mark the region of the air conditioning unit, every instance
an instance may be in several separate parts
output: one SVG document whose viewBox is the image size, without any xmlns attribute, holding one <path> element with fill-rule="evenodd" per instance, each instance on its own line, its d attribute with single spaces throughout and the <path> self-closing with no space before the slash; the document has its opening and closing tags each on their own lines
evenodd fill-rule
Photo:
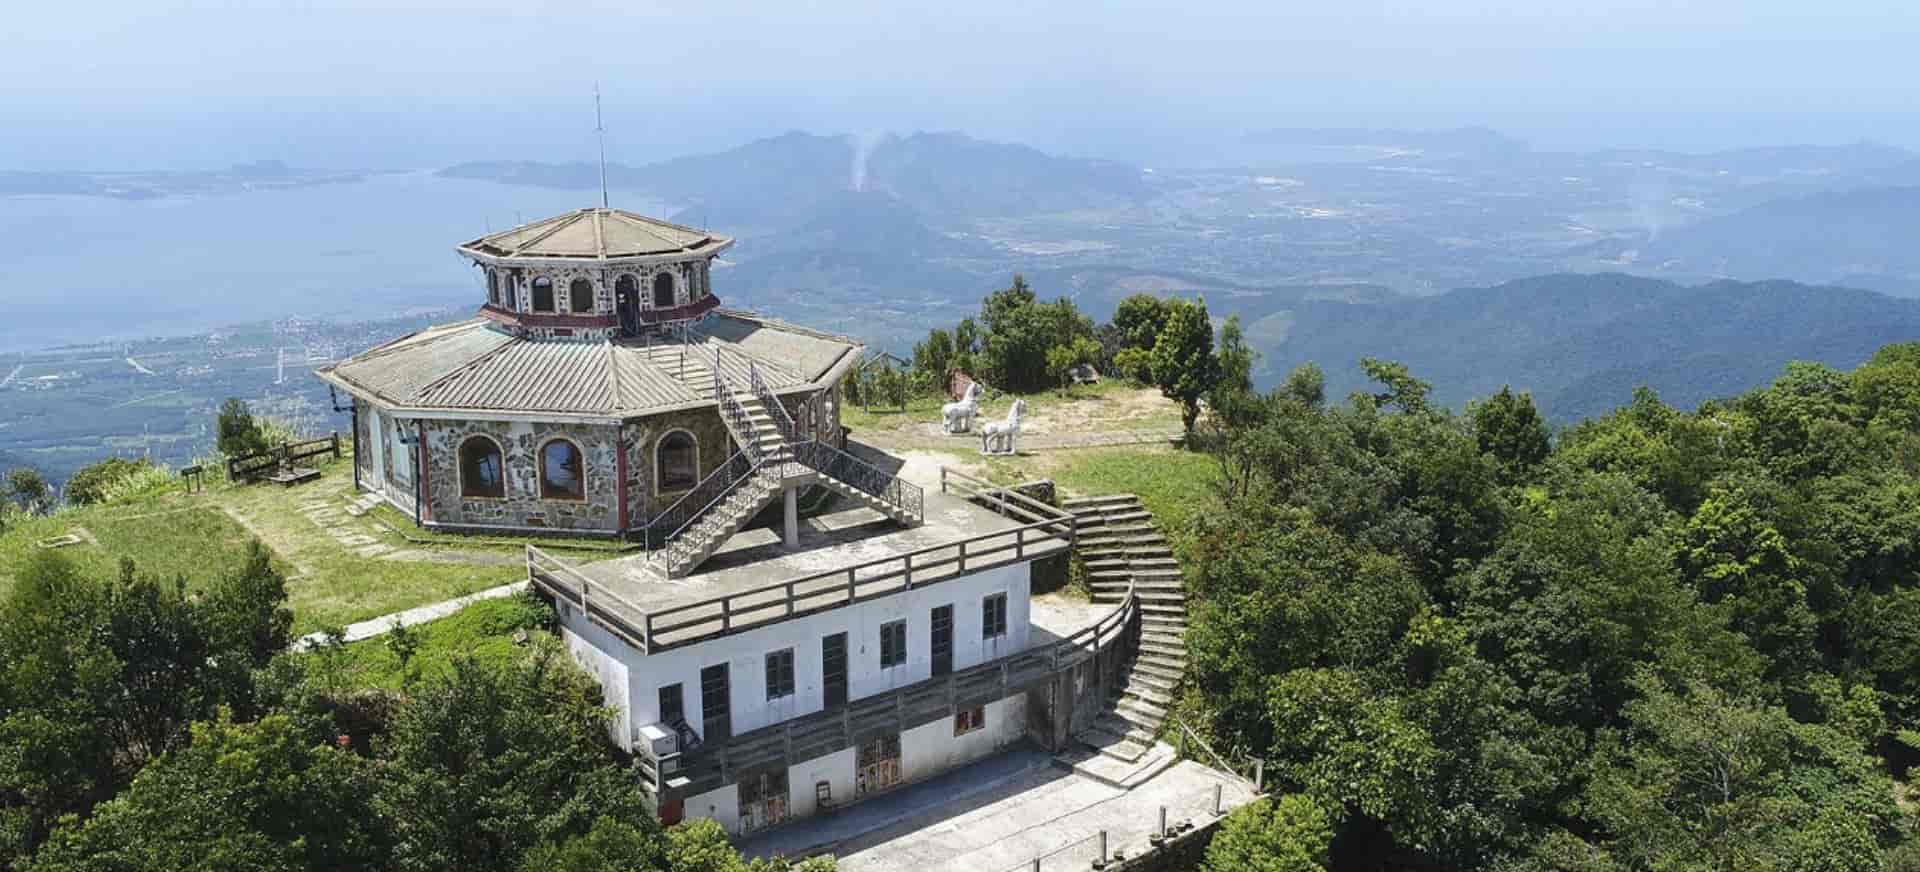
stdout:
<svg viewBox="0 0 1920 872">
<path fill-rule="evenodd" d="M 639 728 L 639 743 L 652 758 L 658 759 L 679 754 L 680 750 L 678 732 L 662 724 L 650 724 Z"/>
</svg>

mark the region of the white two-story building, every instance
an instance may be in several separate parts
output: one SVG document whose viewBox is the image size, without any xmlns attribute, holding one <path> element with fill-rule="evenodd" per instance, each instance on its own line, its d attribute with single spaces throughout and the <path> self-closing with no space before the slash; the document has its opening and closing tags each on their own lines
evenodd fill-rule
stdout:
<svg viewBox="0 0 1920 872">
<path fill-rule="evenodd" d="M 537 550 L 530 551 L 530 578 L 556 603 L 566 641 L 577 660 L 598 678 L 617 713 L 616 734 L 640 761 L 663 821 L 709 816 L 739 835 L 864 799 L 973 761 L 1025 739 L 1053 748 L 1065 742 L 1079 710 L 1098 705 L 1101 667 L 1114 668 L 1136 620 L 1130 603 L 1036 626 L 1030 602 L 1036 572 L 1060 572 L 1074 532 L 1071 515 L 943 472 L 940 490 L 924 492 L 897 478 L 890 484 L 921 509 L 911 525 L 849 500 L 782 533 L 778 522 L 736 534 L 693 573 L 671 581 L 660 569 L 661 553 L 574 567 Z"/>
</svg>

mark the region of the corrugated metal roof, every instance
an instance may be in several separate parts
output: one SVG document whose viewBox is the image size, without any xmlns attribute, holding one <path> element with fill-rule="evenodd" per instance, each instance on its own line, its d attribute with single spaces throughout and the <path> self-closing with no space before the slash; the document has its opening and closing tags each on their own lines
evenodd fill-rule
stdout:
<svg viewBox="0 0 1920 872">
<path fill-rule="evenodd" d="M 841 337 L 834 337 L 768 319 L 736 312 L 726 312 L 724 317 L 709 319 L 693 327 L 693 334 L 724 343 L 732 349 L 757 359 L 784 367 L 799 383 L 819 379 L 843 357 L 860 347 L 857 342 Z"/>
<path fill-rule="evenodd" d="M 713 400 L 705 385 L 692 385 L 714 361 L 717 347 L 720 374 L 740 391 L 747 387 L 749 362 L 773 390 L 784 390 L 811 385 L 836 360 L 855 351 L 857 344 L 728 312 L 708 319 L 694 333 L 690 359 L 699 361 L 685 375 L 650 358 L 646 344 L 572 340 L 539 340 L 516 337 L 500 326 L 481 319 L 422 331 L 320 370 L 402 408 L 541 413 L 632 418 Z M 786 350 L 802 354 L 798 363 L 772 356 Z"/>
<path fill-rule="evenodd" d="M 725 247 L 732 239 L 681 225 L 615 209 L 589 207 L 476 239 L 461 246 L 465 250 L 506 258 L 617 258 L 707 251 Z"/>
</svg>

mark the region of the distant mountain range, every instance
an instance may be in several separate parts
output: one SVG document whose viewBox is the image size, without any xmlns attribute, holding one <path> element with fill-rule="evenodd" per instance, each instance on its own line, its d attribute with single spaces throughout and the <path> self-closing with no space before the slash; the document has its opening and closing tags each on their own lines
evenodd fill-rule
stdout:
<svg viewBox="0 0 1920 872">
<path fill-rule="evenodd" d="M 894 197 L 913 209 L 949 221 L 1001 215 L 1104 207 L 1139 202 L 1151 193 L 1138 169 L 1114 162 L 1056 156 L 1022 145 L 988 142 L 956 133 L 917 133 L 907 136 L 888 135 L 868 145 L 850 136 L 826 136 L 793 132 L 716 153 L 682 157 L 643 166 L 608 165 L 609 184 L 684 205 L 682 221 L 711 215 L 744 232 L 774 232 L 811 221 L 816 210 L 835 207 L 845 192 L 879 193 Z M 599 185 L 598 166 L 583 163 L 475 162 L 442 169 L 444 176 L 548 187 L 586 189 Z"/>
<path fill-rule="evenodd" d="M 1650 241 L 1639 258 L 1642 264 L 1664 270 L 1711 274 L 1769 275 L 1816 281 L 1835 281 L 1907 296 L 1920 296 L 1920 185 L 1904 187 L 1873 187 L 1779 199 L 1675 229 Z M 1920 162 L 1911 165 L 1920 182 Z"/>
<path fill-rule="evenodd" d="M 1559 274 L 1514 281 L 1495 286 L 1368 304 L 1304 301 L 1289 308 L 1290 327 L 1275 341 L 1262 342 L 1262 383 L 1273 383 L 1296 364 L 1314 360 L 1327 371 L 1330 392 L 1339 397 L 1366 384 L 1356 362 L 1364 356 L 1402 361 L 1419 377 L 1435 384 L 1436 400 L 1455 406 L 1498 390 L 1504 384 L 1532 391 L 1551 418 L 1564 422 L 1602 413 L 1624 402 L 1636 385 L 1649 384 L 1670 402 L 1688 407 L 1767 382 L 1790 360 L 1810 360 L 1850 369 L 1887 343 L 1920 340 L 1920 301 L 1896 299 L 1870 291 L 1778 281 L 1747 283 L 1724 281 L 1694 286 L 1617 274 Z"/>
</svg>

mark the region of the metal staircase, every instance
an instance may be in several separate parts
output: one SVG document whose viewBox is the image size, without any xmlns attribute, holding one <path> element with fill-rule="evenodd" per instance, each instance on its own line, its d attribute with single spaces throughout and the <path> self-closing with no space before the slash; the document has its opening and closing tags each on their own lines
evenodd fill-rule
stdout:
<svg viewBox="0 0 1920 872">
<path fill-rule="evenodd" d="M 791 490 L 810 485 L 821 485 L 904 525 L 917 525 L 924 517 L 924 497 L 920 488 L 801 431 L 750 360 L 745 391 L 723 377 L 717 346 L 711 364 L 703 362 L 686 370 L 710 385 L 720 416 L 738 448 L 736 454 L 648 526 L 665 531 L 665 547 L 653 554 L 668 578 L 686 577 L 764 509 Z M 660 346 L 664 367 L 667 351 L 684 352 L 686 346 Z"/>
<path fill-rule="evenodd" d="M 1141 640 L 1126 678 L 1110 699 L 1110 706 L 1077 738 L 1102 754 L 1132 763 L 1151 751 L 1186 670 L 1186 599 L 1182 574 L 1169 543 L 1156 526 L 1152 515 L 1133 494 L 1063 500 L 1063 508 L 1075 515 L 1078 532 L 1075 548 L 1085 567 L 1094 603 L 1121 603 L 1131 585 L 1141 604 Z"/>
</svg>

